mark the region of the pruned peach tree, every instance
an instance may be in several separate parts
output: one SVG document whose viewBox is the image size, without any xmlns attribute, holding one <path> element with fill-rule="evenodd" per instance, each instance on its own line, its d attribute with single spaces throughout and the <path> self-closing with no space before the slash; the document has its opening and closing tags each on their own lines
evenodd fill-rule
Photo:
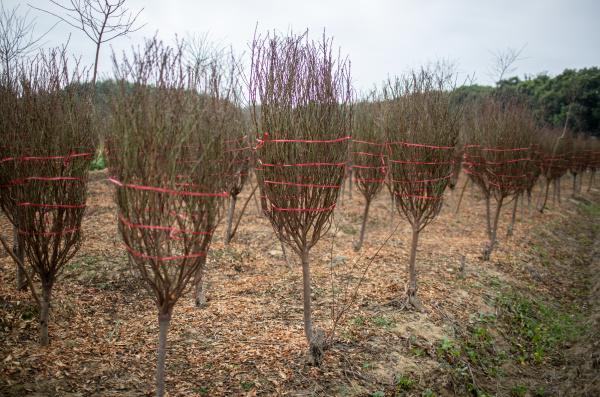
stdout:
<svg viewBox="0 0 600 397">
<path fill-rule="evenodd" d="M 483 252 L 483 259 L 488 261 L 497 243 L 497 234 L 501 211 L 508 198 L 512 196 L 514 200 L 526 190 L 532 166 L 535 137 L 537 133 L 535 121 L 529 109 L 517 100 L 513 99 L 500 99 L 491 97 L 472 108 L 468 128 L 468 159 L 465 163 L 465 170 L 482 190 L 486 196 L 494 198 L 496 202 L 496 207 L 492 214 L 488 200 L 486 215 L 487 221 L 488 242 Z"/>
<path fill-rule="evenodd" d="M 590 141 L 582 134 L 577 134 L 571 138 L 571 152 L 569 156 L 569 170 L 573 178 L 572 196 L 581 191 L 583 173 L 588 169 L 588 162 L 587 147 Z M 579 184 L 578 181 L 578 175 L 579 177 Z"/>
<path fill-rule="evenodd" d="M 88 169 L 95 150 L 95 137 L 91 133 L 91 88 L 84 84 L 77 66 L 69 63 L 65 48 L 40 52 L 34 60 L 20 66 L 3 93 L 8 96 L 0 101 L 2 117 L 10 118 L 11 131 L 2 131 L 7 146 L 2 157 L 0 169 L 2 184 L 0 203 L 4 213 L 13 224 L 23 242 L 26 263 L 13 252 L 2 237 L 2 243 L 25 274 L 32 295 L 39 307 L 40 342 L 43 346 L 49 344 L 48 326 L 53 288 L 66 264 L 70 261 L 80 248 L 82 237 L 81 225 L 86 206 Z"/>
<path fill-rule="evenodd" d="M 401 78 L 389 81 L 384 91 L 386 102 L 386 113 L 385 128 L 387 136 L 388 162 L 391 189 L 397 209 L 410 223 L 412 231 L 411 251 L 407 269 L 409 277 L 404 297 L 401 302 L 401 307 L 418 309 L 422 306 L 417 295 L 418 289 L 416 259 L 419 235 L 436 217 L 442 208 L 444 192 L 453 175 L 453 167 L 455 160 L 455 147 L 458 136 L 460 115 L 451 105 L 450 91 L 453 83 L 452 76 L 438 68 L 415 71 Z"/>
<path fill-rule="evenodd" d="M 383 131 L 383 117 L 381 101 L 372 94 L 369 98 L 356 104 L 354 114 L 352 149 L 351 153 L 353 174 L 356 187 L 365 200 L 365 204 L 359 237 L 353 246 L 356 251 L 360 250 L 364 241 L 365 233 L 371 202 L 382 189 L 386 180 L 386 160 L 385 139 Z"/>
<path fill-rule="evenodd" d="M 541 155 L 540 163 L 541 175 L 544 179 L 545 185 L 543 192 L 542 201 L 539 211 L 543 213 L 546 207 L 549 194 L 550 185 L 553 184 L 553 202 L 560 201 L 560 180 L 568 171 L 570 162 L 569 158 L 570 146 L 569 138 L 570 134 L 566 127 L 562 129 L 546 127 L 542 130 L 539 142 L 539 148 Z"/>
<path fill-rule="evenodd" d="M 112 98 L 112 119 L 109 143 L 109 161 L 110 179 L 116 186 L 115 198 L 118 209 L 119 230 L 133 270 L 154 300 L 157 308 L 160 329 L 156 379 L 157 396 L 164 395 L 164 375 L 167 335 L 174 307 L 193 279 L 204 265 L 223 200 L 227 193 L 222 178 L 223 136 L 215 133 L 223 114 L 221 88 L 218 67 L 199 70 L 187 67 L 182 61 L 181 46 L 169 47 L 154 38 L 130 57 L 124 56 L 121 61 L 114 60 L 116 78 L 121 87 L 120 94 Z"/>
<path fill-rule="evenodd" d="M 321 42 L 310 41 L 306 34 L 281 36 L 274 33 L 255 37 L 253 44 L 250 93 L 255 131 L 258 141 L 256 152 L 256 170 L 261 193 L 261 206 L 279 239 L 293 250 L 301 259 L 303 280 L 304 329 L 309 348 L 308 360 L 312 365 L 319 365 L 322 359 L 324 334 L 321 330 L 316 330 L 313 323 L 311 301 L 310 251 L 329 229 L 344 175 L 350 137 L 352 100 L 348 61 L 332 55 L 332 41 L 324 36 Z"/>
</svg>

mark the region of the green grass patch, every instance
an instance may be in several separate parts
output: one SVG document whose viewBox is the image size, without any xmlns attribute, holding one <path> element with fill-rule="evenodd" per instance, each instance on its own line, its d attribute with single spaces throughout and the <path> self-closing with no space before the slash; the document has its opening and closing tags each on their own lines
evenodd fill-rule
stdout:
<svg viewBox="0 0 600 397">
<path fill-rule="evenodd" d="M 540 364 L 549 360 L 561 362 L 563 357 L 563 347 L 578 338 L 584 330 L 582 326 L 582 315 L 573 308 L 566 308 L 555 305 L 550 305 L 511 291 L 500 295 L 497 299 L 497 305 L 500 310 L 500 317 L 505 326 L 506 333 L 511 339 L 512 352 L 520 364 Z"/>
<path fill-rule="evenodd" d="M 384 316 L 380 316 L 373 319 L 373 322 L 376 326 L 384 328 L 389 328 L 393 326 L 394 325 L 394 321 L 388 317 Z"/>
</svg>

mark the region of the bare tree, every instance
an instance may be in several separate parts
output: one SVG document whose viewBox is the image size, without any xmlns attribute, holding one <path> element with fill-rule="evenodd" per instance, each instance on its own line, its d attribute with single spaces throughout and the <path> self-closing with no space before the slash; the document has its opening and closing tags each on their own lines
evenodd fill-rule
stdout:
<svg viewBox="0 0 600 397">
<path fill-rule="evenodd" d="M 86 206 L 87 174 L 96 144 L 94 136 L 88 133 L 91 126 L 91 108 L 90 93 L 81 82 L 77 69 L 71 74 L 64 48 L 39 54 L 33 62 L 28 62 L 19 68 L 18 77 L 12 87 L 12 101 L 1 100 L 1 113 L 13 119 L 13 131 L 3 131 L 11 145 L 9 157 L 4 158 L 0 170 L 5 188 L 1 190 L 0 204 L 7 217 L 18 229 L 18 233 L 24 240 L 25 253 L 29 263 L 27 267 L 8 246 L 2 237 L 2 243 L 24 272 L 32 294 L 39 306 L 40 320 L 40 344 L 45 345 L 49 344 L 48 325 L 52 289 L 65 265 L 78 251 L 81 241 L 81 223 Z M 41 283 L 41 298 L 33 281 L 35 275 Z"/>
<path fill-rule="evenodd" d="M 250 175 L 251 148 L 247 135 L 239 136 L 245 132 L 243 128 L 239 128 L 230 138 L 226 143 L 228 147 L 226 150 L 227 157 L 225 166 L 228 171 L 227 179 L 228 183 L 227 190 L 229 194 L 229 205 L 227 213 L 225 240 L 228 245 L 234 236 L 233 222 L 237 200 L 239 195 L 243 189 Z M 244 215 L 240 212 L 240 218 Z"/>
<path fill-rule="evenodd" d="M 29 18 L 29 11 L 22 15 L 18 14 L 19 6 L 9 9 L 2 3 L 0 6 L 0 65 L 5 73 L 9 73 L 11 66 L 16 66 L 16 62 L 22 57 L 26 56 L 37 50 L 45 36 L 54 26 L 43 34 L 39 35 L 35 34 L 35 18 Z"/>
<path fill-rule="evenodd" d="M 387 168 L 385 158 L 386 153 L 385 146 L 385 139 L 383 131 L 383 121 L 382 104 L 373 92 L 366 100 L 356 104 L 354 115 L 352 151 L 351 153 L 353 173 L 357 187 L 365 199 L 365 204 L 359 239 L 354 245 L 354 250 L 359 251 L 363 244 L 370 205 L 375 196 L 380 192 L 386 180 Z"/>
<path fill-rule="evenodd" d="M 547 128 L 543 130 L 540 141 L 541 161 L 540 165 L 541 169 L 541 173 L 544 178 L 545 186 L 542 192 L 543 195 L 541 207 L 538 209 L 541 213 L 545 210 L 548 198 L 550 185 L 554 184 L 554 195 L 553 199 L 556 200 L 559 188 L 560 180 L 568 171 L 570 162 L 569 157 L 570 152 L 568 138 L 570 134 L 566 126 L 562 129 L 552 128 Z"/>
<path fill-rule="evenodd" d="M 501 101 L 495 98 L 489 98 L 473 109 L 468 130 L 470 143 L 465 164 L 465 170 L 486 195 L 486 207 L 487 229 L 489 241 L 483 253 L 483 259 L 488 261 L 497 243 L 497 233 L 501 209 L 509 196 L 513 196 L 515 201 L 517 195 L 523 192 L 527 187 L 528 173 L 531 167 L 534 139 L 536 132 L 535 122 L 528 108 L 514 99 Z M 497 204 L 492 217 L 489 202 L 489 196 L 495 198 Z"/>
<path fill-rule="evenodd" d="M 515 48 L 509 47 L 502 51 L 492 52 L 493 60 L 490 69 L 490 76 L 497 82 L 501 82 L 507 75 L 516 71 L 515 63 L 523 59 L 521 55 L 525 48 L 525 45 L 518 50 Z"/>
<path fill-rule="evenodd" d="M 52 27 L 45 33 L 39 36 L 35 34 L 35 18 L 29 18 L 29 13 L 27 12 L 23 15 L 18 14 L 19 5 L 10 10 L 2 3 L 0 6 L 0 67 L 2 84 L 6 86 L 14 83 L 10 80 L 16 76 L 12 69 L 16 68 L 21 58 L 27 56 L 38 49 L 44 36 L 54 27 Z M 23 263 L 25 259 L 25 250 L 23 236 L 18 233 L 18 228 L 16 225 L 13 230 L 13 249 L 18 259 Z M 27 282 L 21 269 L 17 264 L 16 277 L 16 285 L 19 290 L 26 288 Z M 4 118 L 7 122 L 8 117 Z M 15 212 L 19 209 L 14 208 Z"/>
<path fill-rule="evenodd" d="M 572 196 L 581 191 L 582 180 L 583 174 L 588 167 L 588 161 L 589 157 L 586 150 L 589 144 L 589 140 L 582 134 L 579 134 L 571 138 L 571 152 L 569 158 L 569 170 L 573 178 L 573 187 Z M 579 185 L 577 182 L 577 177 L 579 174 Z"/>
<path fill-rule="evenodd" d="M 184 63 L 182 45 L 172 48 L 155 39 L 147 42 L 144 49 L 135 52 L 131 58 L 124 57 L 120 63 L 114 58 L 116 77 L 121 86 L 120 95 L 112 97 L 113 114 L 109 144 L 109 162 L 113 183 L 117 186 L 116 197 L 119 213 L 119 229 L 133 269 L 156 303 L 160 328 L 156 379 L 157 395 L 162 396 L 165 390 L 164 373 L 168 330 L 174 307 L 192 280 L 201 273 L 220 214 L 223 199 L 226 195 L 222 174 L 224 145 L 223 134 L 216 134 L 227 122 L 223 104 L 229 103 L 228 90 L 216 65 L 199 70 Z"/>
<path fill-rule="evenodd" d="M 460 113 L 451 107 L 450 90 L 454 83 L 452 75 L 442 68 L 431 68 L 412 72 L 402 78 L 389 81 L 384 91 L 387 105 L 385 127 L 387 133 L 388 163 L 392 192 L 398 210 L 408 221 L 412 228 L 412 238 L 410 256 L 407 268 L 409 278 L 404 298 L 401 302 L 401 307 L 419 309 L 421 305 L 417 295 L 417 279 L 416 258 L 419 234 L 427 225 L 433 221 L 442 208 L 444 192 L 451 178 L 455 159 L 455 146 L 458 138 Z"/>
<path fill-rule="evenodd" d="M 95 45 L 95 55 L 92 80 L 92 86 L 96 84 L 99 57 L 101 45 L 112 40 L 136 31 L 142 28 L 144 25 L 135 27 L 136 22 L 138 17 L 143 10 L 143 8 L 136 13 L 131 11 L 125 7 L 126 0 L 74 0 L 62 1 L 48 0 L 66 14 L 62 15 L 56 12 L 41 8 L 36 7 L 30 4 L 32 8 L 54 16 L 74 28 L 82 31 Z"/>
<path fill-rule="evenodd" d="M 351 103 L 352 97 L 348 61 L 332 56 L 332 41 L 324 36 L 321 42 L 308 41 L 307 33 L 300 35 L 290 34 L 283 38 L 274 33 L 255 37 L 253 44 L 250 95 L 253 111 L 253 119 L 259 143 L 257 150 L 257 175 L 261 193 L 261 204 L 265 215 L 270 221 L 279 239 L 290 247 L 301 258 L 303 279 L 304 329 L 309 348 L 309 363 L 319 365 L 323 355 L 324 331 L 313 329 L 311 301 L 310 251 L 330 228 L 332 216 L 344 176 L 351 123 Z"/>
</svg>

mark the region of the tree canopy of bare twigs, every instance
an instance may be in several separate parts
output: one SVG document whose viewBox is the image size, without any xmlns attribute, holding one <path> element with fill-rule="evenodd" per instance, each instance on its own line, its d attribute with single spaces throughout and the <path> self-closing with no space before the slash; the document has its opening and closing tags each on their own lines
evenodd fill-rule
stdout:
<svg viewBox="0 0 600 397">
<path fill-rule="evenodd" d="M 17 70 L 11 85 L 3 88 L 4 92 L 0 106 L 4 121 L 2 134 L 7 146 L 4 150 L 0 171 L 3 187 L 0 191 L 0 204 L 7 218 L 16 226 L 18 234 L 23 238 L 28 266 L 23 263 L 18 263 L 25 273 L 33 296 L 40 308 L 40 341 L 43 346 L 49 343 L 48 322 L 52 289 L 65 265 L 78 251 L 81 241 L 81 223 L 86 205 L 87 173 L 96 145 L 94 137 L 88 133 L 91 126 L 89 92 L 87 87 L 82 84 L 77 66 L 70 65 L 63 48 L 40 53 L 33 61 L 22 64 Z M 42 296 L 37 291 L 38 287 L 33 282 L 34 275 L 40 280 Z M 18 262 L 22 262 L 6 246 L 4 239 L 3 244 Z"/>
<path fill-rule="evenodd" d="M 536 165 L 534 155 L 537 131 L 535 121 L 529 109 L 518 100 L 489 98 L 471 110 L 468 128 L 468 144 L 466 150 L 465 170 L 472 180 L 482 189 L 487 201 L 487 230 L 489 241 L 483 253 L 483 259 L 488 260 L 497 242 L 497 230 L 502 205 L 509 196 L 516 196 L 525 191 L 530 183 Z M 495 198 L 497 206 L 492 218 L 489 200 L 490 196 Z"/>
<path fill-rule="evenodd" d="M 309 347 L 309 361 L 317 366 L 321 363 L 323 333 L 312 329 L 309 251 L 329 229 L 343 177 L 347 158 L 352 105 L 349 62 L 332 54 L 332 41 L 324 36 L 321 42 L 310 41 L 307 32 L 300 35 L 291 34 L 282 37 L 274 33 L 255 37 L 252 48 L 252 65 L 250 83 L 250 92 L 256 136 L 259 140 L 256 150 L 258 180 L 261 192 L 261 202 L 265 216 L 269 219 L 279 239 L 290 247 L 301 258 L 303 274 L 304 316 L 304 328 Z"/>
<path fill-rule="evenodd" d="M 501 81 L 510 74 L 516 71 L 517 67 L 514 65 L 520 60 L 522 60 L 521 56 L 525 47 L 525 45 L 519 49 L 509 47 L 504 50 L 498 51 L 492 53 L 493 57 L 492 63 L 490 66 L 490 76 L 497 82 Z"/>
<path fill-rule="evenodd" d="M 0 3 L 0 64 L 1 70 L 5 73 L 9 73 L 10 69 L 17 66 L 21 57 L 29 55 L 38 49 L 44 37 L 53 27 L 45 33 L 38 35 L 35 32 L 36 23 L 34 18 L 29 18 L 29 12 L 26 12 L 22 15 L 19 14 L 19 6 L 9 9 L 5 7 L 4 3 Z"/>
<path fill-rule="evenodd" d="M 49 0 L 51 4 L 58 7 L 59 11 L 53 11 L 31 5 L 30 6 L 35 9 L 54 16 L 63 22 L 74 28 L 82 31 L 95 45 L 95 57 L 93 69 L 92 86 L 96 83 L 99 56 L 101 45 L 107 42 L 134 32 L 142 28 L 145 25 L 135 26 L 138 18 L 143 9 L 134 12 L 125 7 L 126 0 L 66 0 L 62 1 Z"/>
<path fill-rule="evenodd" d="M 571 138 L 571 152 L 569 156 L 569 170 L 573 177 L 573 196 L 579 191 L 581 191 L 581 176 L 589 166 L 588 161 L 589 158 L 587 150 L 589 143 L 589 139 L 586 139 L 586 136 L 582 134 L 577 134 Z M 579 185 L 577 182 L 577 177 L 580 176 L 579 181 Z"/>
<path fill-rule="evenodd" d="M 454 85 L 453 75 L 441 67 L 434 67 L 413 72 L 395 80 L 390 80 L 384 90 L 386 102 L 386 114 L 385 127 L 387 136 L 388 164 L 391 191 L 398 210 L 412 226 L 412 243 L 411 254 L 408 265 L 409 280 L 406 291 L 406 298 L 402 305 L 419 309 L 420 303 L 417 297 L 417 274 L 415 264 L 419 233 L 434 219 L 442 208 L 443 194 L 452 176 L 453 164 L 455 160 L 455 147 L 458 138 L 460 114 L 451 104 L 449 89 Z"/>
<path fill-rule="evenodd" d="M 565 124 L 565 128 L 554 128 L 548 127 L 544 128 L 540 135 L 539 147 L 540 155 L 540 170 L 545 182 L 544 195 L 541 206 L 539 210 L 543 212 L 546 206 L 548 197 L 550 184 L 554 184 L 554 200 L 559 199 L 560 179 L 569 171 L 570 161 L 569 157 L 571 150 L 571 143 L 570 139 L 571 135 Z"/>
</svg>

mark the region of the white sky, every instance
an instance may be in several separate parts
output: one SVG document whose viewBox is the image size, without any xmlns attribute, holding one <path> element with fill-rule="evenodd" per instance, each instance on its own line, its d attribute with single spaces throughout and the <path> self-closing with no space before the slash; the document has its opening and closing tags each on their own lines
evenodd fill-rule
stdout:
<svg viewBox="0 0 600 397">
<path fill-rule="evenodd" d="M 536 74 L 543 72 L 555 75 L 567 68 L 600 66 L 600 1 L 594 0 L 446 0 L 399 1 L 385 0 L 300 0 L 296 1 L 256 0 L 219 0 L 215 1 L 187 0 L 127 0 L 127 6 L 133 10 L 144 9 L 138 20 L 147 25 L 138 32 L 109 43 L 118 53 L 158 32 L 161 39 L 171 39 L 176 33 L 180 35 L 209 32 L 209 37 L 223 45 L 231 45 L 237 53 L 246 53 L 245 60 L 249 63 L 248 50 L 257 22 L 259 31 L 273 30 L 301 32 L 308 27 L 312 37 L 319 38 L 324 28 L 351 61 L 354 85 L 360 91 L 381 83 L 389 75 L 397 75 L 413 67 L 440 59 L 454 61 L 462 75 L 474 74 L 476 83 L 491 84 L 495 80 L 489 75 L 494 53 L 509 48 L 524 48 L 513 75 Z M 84 64 L 93 64 L 94 46 L 84 34 L 62 23 L 45 38 L 48 46 L 59 45 L 72 33 L 70 51 L 81 56 Z M 20 4 L 19 12 L 26 12 L 29 4 L 54 10 L 47 0 L 1 0 L 9 9 Z M 113 74 L 109 45 L 100 50 L 100 77 L 109 77 Z M 30 16 L 36 16 L 36 29 L 42 32 L 56 21 L 55 17 L 31 9 Z"/>
</svg>

